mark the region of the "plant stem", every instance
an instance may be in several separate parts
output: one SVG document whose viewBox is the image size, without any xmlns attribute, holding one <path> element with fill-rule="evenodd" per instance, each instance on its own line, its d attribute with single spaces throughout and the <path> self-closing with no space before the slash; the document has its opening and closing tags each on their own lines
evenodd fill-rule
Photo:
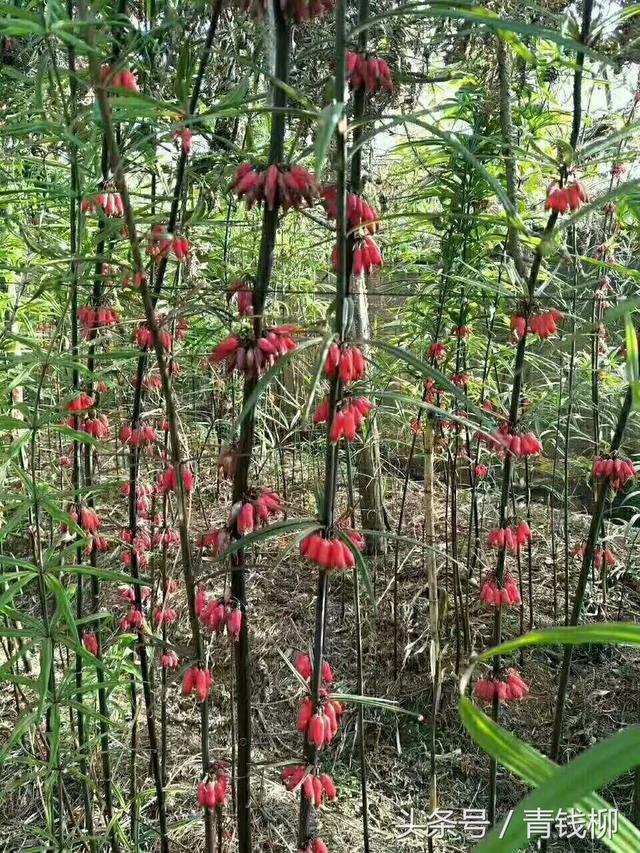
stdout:
<svg viewBox="0 0 640 853">
<path fill-rule="evenodd" d="M 250 781 L 251 763 L 251 689 L 245 559 L 244 549 L 240 549 L 232 555 L 231 593 L 243 613 L 239 637 L 234 645 L 237 742 L 236 799 L 239 853 L 251 853 Z M 254 311 L 253 332 L 256 340 L 261 337 L 264 309 L 272 272 L 279 214 L 278 206 L 264 209 L 258 265 L 254 289 Z M 254 406 L 242 423 L 237 448 L 237 464 L 232 487 L 232 499 L 234 503 L 245 499 L 249 480 L 249 470 L 253 452 L 256 412 Z M 275 50 L 274 78 L 286 84 L 288 80 L 289 46 L 289 27 L 279 3 L 275 0 L 272 4 Z M 284 149 L 287 95 L 283 88 L 275 84 L 272 88 L 273 106 L 277 111 L 272 114 L 269 164 L 280 164 L 284 155 Z M 244 386 L 243 406 L 256 388 L 257 378 L 247 375 Z"/>
<path fill-rule="evenodd" d="M 337 124 L 335 158 L 337 178 L 336 204 L 337 208 L 336 225 L 336 238 L 338 265 L 336 276 L 335 329 L 338 340 L 343 341 L 346 335 L 345 320 L 345 306 L 349 288 L 349 275 L 351 259 L 347 254 L 346 179 L 347 155 L 346 122 L 343 117 Z M 324 497 L 321 520 L 326 529 L 332 528 L 335 521 L 335 502 L 336 498 L 338 445 L 331 442 L 331 432 L 337 404 L 341 394 L 340 374 L 331 380 L 326 438 Z M 319 569 L 316 601 L 313 658 L 313 673 L 310 688 L 312 702 L 317 706 L 321 691 L 328 585 L 328 572 L 324 569 Z M 336 77 L 335 100 L 338 105 L 344 105 L 346 82 L 345 0 L 337 0 L 335 16 L 336 38 Z M 307 798 L 301 795 L 298 834 L 298 847 L 302 850 L 306 849 L 313 834 L 313 811 Z M 315 766 L 317 750 L 309 737 L 305 735 L 304 756 L 306 764 Z"/>
<path fill-rule="evenodd" d="M 609 478 L 601 481 L 597 490 L 596 500 L 586 541 L 583 559 L 576 589 L 573 606 L 568 625 L 577 626 L 581 614 L 584 596 L 599 532 L 602 523 L 606 501 L 609 494 L 610 487 Z M 554 719 L 550 751 L 550 758 L 554 761 L 558 761 L 564 710 L 572 657 L 572 646 L 566 646 L 564 653 L 559 682 Z M 632 392 L 628 388 L 620 413 L 610 448 L 611 454 L 615 454 L 620 447 L 632 405 Z"/>
</svg>

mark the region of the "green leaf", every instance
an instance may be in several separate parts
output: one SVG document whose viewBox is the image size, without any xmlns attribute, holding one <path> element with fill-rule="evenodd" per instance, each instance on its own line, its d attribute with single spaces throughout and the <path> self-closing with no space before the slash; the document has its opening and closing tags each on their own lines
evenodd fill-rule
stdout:
<svg viewBox="0 0 640 853">
<path fill-rule="evenodd" d="M 36 577 L 36 572 L 26 572 L 20 576 L 18 580 L 8 586 L 0 595 L 0 609 L 4 608 L 7 604 L 11 603 L 16 595 L 20 593 L 25 586 L 30 583 L 32 579 Z"/>
<path fill-rule="evenodd" d="M 309 418 L 311 409 L 317 392 L 318 387 L 323 376 L 328 355 L 331 346 L 335 338 L 335 332 L 328 332 L 323 340 L 316 363 L 309 393 L 303 410 L 302 417 L 305 421 Z"/>
<path fill-rule="evenodd" d="M 25 429 L 29 429 L 29 424 L 22 420 L 8 416 L 0 416 L 0 431 L 11 431 Z"/>
<path fill-rule="evenodd" d="M 640 370 L 637 335 L 630 313 L 625 313 L 625 320 L 626 361 L 627 377 L 631 388 L 633 409 L 637 412 L 640 408 Z"/>
<path fill-rule="evenodd" d="M 366 340 L 359 343 L 380 349 L 404 361 L 424 376 L 434 380 L 439 390 L 450 394 L 459 401 L 464 410 L 471 412 L 477 415 L 482 423 L 491 423 L 486 411 L 479 407 L 469 399 L 467 395 L 440 371 L 432 367 L 402 348 L 393 346 L 374 340 Z M 423 407 L 432 410 L 438 409 L 425 403 Z M 462 421 L 467 424 L 470 428 L 475 429 L 477 425 Z M 447 413 L 447 417 L 454 420 L 454 416 Z M 418 400 L 415 405 L 420 405 Z"/>
<path fill-rule="evenodd" d="M 237 434 L 241 425 L 249 414 L 255 407 L 258 400 L 267 389 L 275 377 L 281 373 L 290 360 L 294 359 L 303 351 L 320 343 L 324 339 L 317 337 L 305 341 L 279 358 L 275 364 L 260 380 L 255 386 L 252 391 L 244 402 L 243 407 L 233 427 L 233 432 Z"/>
<path fill-rule="evenodd" d="M 5 744 L 0 752 L 0 766 L 2 766 L 9 756 L 13 748 L 16 744 L 31 727 L 37 725 L 41 718 L 41 712 L 37 707 L 36 709 L 22 713 L 8 740 Z"/>
<path fill-rule="evenodd" d="M 477 657 L 477 661 L 489 660 L 497 655 L 506 655 L 527 647 L 549 645 L 614 644 L 619 645 L 640 646 L 640 626 L 629 623 L 604 623 L 569 627 L 559 627 L 530 632 L 517 638 L 488 649 Z"/>
<path fill-rule="evenodd" d="M 559 810 L 588 806 L 594 789 L 598 789 L 640 764 L 640 726 L 631 726 L 584 752 L 567 765 L 555 768 L 552 774 L 535 790 L 522 800 L 511 816 L 507 826 L 497 827 L 475 848 L 479 853 L 496 853 L 507 850 L 515 851 L 528 846 L 526 815 L 538 809 L 556 815 Z M 507 767 L 531 763 L 532 749 L 502 730 L 488 716 L 477 709 L 469 699 L 461 697 L 460 712 L 464 723 L 472 737 L 500 763 Z M 618 844 L 616 835 L 612 835 L 608 846 L 613 850 L 638 850 Z M 637 844 L 640 834 L 634 829 Z"/>
<path fill-rule="evenodd" d="M 300 532 L 311 533 L 320 528 L 319 522 L 316 519 L 305 518 L 288 521 L 290 520 L 281 521 L 255 531 L 232 542 L 226 550 L 221 554 L 219 559 L 223 559 L 240 550 L 259 543 L 272 537 L 294 532 Z"/>
<path fill-rule="evenodd" d="M 314 144 L 314 168 L 316 177 L 319 177 L 325 160 L 328 149 L 335 132 L 337 126 L 342 117 L 344 110 L 344 103 L 333 102 L 327 105 L 321 112 L 318 118 Z"/>
<path fill-rule="evenodd" d="M 352 694 L 332 691 L 332 697 L 342 702 L 354 705 L 360 705 L 370 708 L 376 708 L 382 711 L 411 717 L 420 722 L 424 721 L 424 716 L 419 713 L 403 707 L 395 700 L 389 700 L 378 697 L 373 697 L 356 694 Z"/>
<path fill-rule="evenodd" d="M 397 17 L 407 17 L 415 19 L 426 18 L 447 18 L 465 20 L 501 33 L 508 32 L 518 33 L 551 42 L 584 54 L 606 64 L 613 64 L 612 58 L 596 51 L 580 42 L 565 36 L 560 32 L 546 28 L 500 17 L 495 11 L 478 6 L 464 8 L 467 4 L 460 2 L 455 6 L 420 3 L 410 3 L 369 18 L 351 30 L 348 38 L 353 39 L 361 32 L 365 31 L 390 18 Z"/>
<path fill-rule="evenodd" d="M 314 102 L 302 92 L 276 77 L 265 71 L 264 76 L 274 86 L 282 90 L 286 94 L 288 99 L 301 105 L 306 110 L 317 114 L 317 108 Z"/>
<path fill-rule="evenodd" d="M 74 615 L 70 603 L 68 593 L 55 576 L 48 575 L 46 579 L 47 587 L 52 591 L 64 620 L 68 627 L 72 638 L 78 646 L 80 642 Z"/>
<path fill-rule="evenodd" d="M 463 697 L 460 706 L 460 713 L 464 724 L 472 738 L 484 751 L 497 760 L 508 770 L 532 786 L 544 785 L 551 779 L 558 768 L 556 764 L 529 745 L 519 740 L 476 708 L 469 698 Z M 618 831 L 612 839 L 603 839 L 603 843 L 611 849 L 624 853 L 635 853 L 640 847 L 640 833 L 636 827 L 622 815 L 618 815 Z M 612 810 L 611 806 L 596 793 L 590 793 L 576 800 L 573 806 L 588 814 L 593 810 L 597 811 Z"/>
<path fill-rule="evenodd" d="M 375 596 L 368 568 L 363 555 L 350 539 L 345 531 L 338 528 L 334 531 L 342 541 L 349 549 L 353 554 L 356 564 L 356 568 L 365 587 L 369 600 L 375 610 L 376 605 Z"/>
<path fill-rule="evenodd" d="M 535 55 L 522 41 L 515 32 L 499 30 L 497 32 L 500 38 L 511 47 L 512 50 L 523 60 L 533 66 L 537 66 L 537 60 Z"/>
<path fill-rule="evenodd" d="M 275 647 L 285 663 L 287 667 L 294 677 L 299 682 L 299 686 L 304 690 L 307 691 L 308 687 L 307 683 L 302 676 L 298 671 L 295 666 L 287 655 L 278 647 Z"/>
</svg>

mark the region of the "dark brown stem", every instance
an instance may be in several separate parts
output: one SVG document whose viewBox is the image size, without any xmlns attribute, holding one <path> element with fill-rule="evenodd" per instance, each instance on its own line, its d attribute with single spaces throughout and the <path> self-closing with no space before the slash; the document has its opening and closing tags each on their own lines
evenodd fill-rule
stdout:
<svg viewBox="0 0 640 853">
<path fill-rule="evenodd" d="M 337 208 L 336 225 L 336 237 L 337 253 L 335 329 L 337 337 L 341 342 L 345 337 L 345 307 L 349 286 L 350 260 L 347 254 L 346 181 L 347 155 L 346 122 L 341 119 L 336 126 L 336 151 L 335 156 L 337 179 L 336 204 Z M 341 384 L 338 376 L 331 381 L 329 399 L 329 412 L 325 464 L 324 499 L 321 515 L 321 520 L 326 529 L 332 528 L 335 520 L 335 507 L 337 476 L 337 444 L 331 443 L 331 431 L 337 403 L 341 394 Z M 328 572 L 322 568 L 319 572 L 316 601 L 313 660 L 313 673 L 310 688 L 312 702 L 317 706 L 320 698 L 325 637 L 325 625 L 328 591 Z M 338 104 L 345 104 L 346 73 L 345 16 L 345 0 L 337 0 L 335 17 L 336 25 L 336 80 L 335 99 Z M 307 798 L 301 795 L 298 834 L 298 847 L 305 851 L 314 833 L 313 811 Z M 305 736 L 304 755 L 305 763 L 315 766 L 317 751 L 312 741 Z"/>
<path fill-rule="evenodd" d="M 583 601 L 599 533 L 610 488 L 609 479 L 600 482 L 597 492 L 596 500 L 586 541 L 583 559 L 574 598 L 573 606 L 568 625 L 574 626 L 578 624 L 582 609 Z M 560 744 L 564 710 L 572 657 L 572 646 L 566 646 L 564 653 L 558 688 L 550 752 L 550 757 L 554 762 L 559 759 Z M 632 404 L 632 396 L 630 388 L 626 394 L 620 413 L 610 448 L 611 454 L 615 454 L 620 446 Z"/>
<path fill-rule="evenodd" d="M 369 817 L 365 722 L 363 705 L 359 703 L 357 709 L 357 729 L 360 771 L 362 814 L 363 840 L 363 847 L 364 853 L 370 853 Z M 357 674 L 357 689 L 360 696 L 364 696 L 364 669 L 362 643 L 362 621 L 359 582 L 359 571 L 357 565 L 353 571 L 354 621 Z M 353 467 L 350 446 L 347 446 L 346 456 L 347 470 L 347 482 L 352 526 L 355 525 L 354 491 L 353 484 Z"/>
<path fill-rule="evenodd" d="M 251 709 L 252 705 L 250 671 L 249 636 L 244 549 L 240 549 L 232 556 L 231 593 L 243 614 L 239 637 L 234 645 L 235 673 L 237 749 L 235 795 L 236 799 L 239 853 L 251 853 L 250 781 L 251 765 Z M 279 208 L 275 206 L 264 210 L 258 265 L 254 289 L 254 335 L 257 341 L 262 331 L 264 309 L 272 271 L 278 224 Z M 242 423 L 237 448 L 237 465 L 232 488 L 232 499 L 234 503 L 245 499 L 249 481 L 249 471 L 253 452 L 256 410 L 254 406 Z M 285 109 L 287 101 L 286 93 L 281 87 L 274 84 L 272 88 L 273 106 L 277 111 L 272 114 L 269 162 L 276 165 L 283 161 L 286 119 Z M 275 31 L 275 64 L 274 75 L 277 80 L 287 83 L 290 39 L 289 27 L 279 2 L 272 2 Z M 252 376 L 247 376 L 244 385 L 243 406 L 248 401 L 258 381 Z"/>
</svg>

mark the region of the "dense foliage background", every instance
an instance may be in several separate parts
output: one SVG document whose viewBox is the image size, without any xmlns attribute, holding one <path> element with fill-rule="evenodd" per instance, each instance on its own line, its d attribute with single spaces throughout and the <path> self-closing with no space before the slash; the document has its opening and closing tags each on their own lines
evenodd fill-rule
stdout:
<svg viewBox="0 0 640 853">
<path fill-rule="evenodd" d="M 495 5 L 327 0 L 19 2 L 0 5 L 0 301 L 2 309 L 0 563 L 0 849 L 7 851 L 384 851 L 395 850 L 640 849 L 638 688 L 640 588 L 636 475 L 640 365 L 636 332 L 640 206 L 638 171 L 638 9 L 635 5 L 600 2 Z M 614 809 L 618 831 L 604 832 L 594 816 Z M 542 830 L 525 818 L 542 809 Z"/>
</svg>

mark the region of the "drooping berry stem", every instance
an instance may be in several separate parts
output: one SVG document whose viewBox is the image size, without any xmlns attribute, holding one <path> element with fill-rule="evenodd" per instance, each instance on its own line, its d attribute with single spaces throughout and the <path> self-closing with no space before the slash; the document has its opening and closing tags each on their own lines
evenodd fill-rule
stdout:
<svg viewBox="0 0 640 853">
<path fill-rule="evenodd" d="M 519 336 L 516 353 L 508 419 L 509 427 L 512 433 L 518 422 L 519 417 L 527 341 L 526 331 Z M 529 272 L 526 288 L 527 311 L 533 300 L 543 257 L 543 249 L 546 241 L 553 232 L 560 210 L 550 204 L 551 210 L 541 241 L 536 248 Z M 578 51 L 578 59 L 574 79 L 574 92 L 572 133 L 571 138 L 572 148 L 576 145 L 580 127 L 582 80 L 582 72 L 584 61 L 584 53 Z M 507 452 L 504 458 L 499 515 L 499 528 L 504 529 L 506 525 L 511 484 L 514 453 Z M 491 823 L 495 821 L 496 809 L 497 762 L 493 757 L 490 762 L 488 809 L 488 818 Z M 587 0 L 583 9 L 583 18 L 581 40 L 584 45 L 588 37 L 591 18 L 591 0 Z M 493 645 L 499 645 L 502 637 L 502 608 L 497 606 L 494 618 L 493 637 Z M 502 586 L 505 574 L 506 548 L 498 550 L 497 564 L 495 573 L 498 585 Z M 494 692 L 492 703 L 492 718 L 497 722 L 499 706 L 499 696 Z M 494 678 L 498 676 L 502 666 L 500 656 L 495 657 L 493 670 Z M 507 136 L 502 140 L 509 152 L 509 130 L 504 123 L 502 129 L 507 131 Z M 566 178 L 565 169 L 560 174 L 561 181 Z M 517 243 L 511 239 L 511 248 L 517 247 Z M 512 205 L 516 203 L 516 198 L 510 197 Z M 515 181 L 510 188 L 512 192 L 515 188 Z M 507 96 L 503 101 L 509 101 Z"/>
<path fill-rule="evenodd" d="M 245 559 L 244 549 L 240 549 L 232 555 L 231 594 L 243 616 L 237 640 L 234 644 L 237 753 L 235 774 L 236 780 L 235 788 L 239 853 L 251 853 L 250 781 L 251 765 L 251 691 Z M 258 264 L 253 293 L 253 331 L 256 342 L 261 338 L 264 309 L 272 272 L 280 206 L 275 204 L 264 207 Z M 249 485 L 249 471 L 253 453 L 256 412 L 254 405 L 242 422 L 236 453 L 237 462 L 232 487 L 233 505 L 244 500 Z M 269 0 L 272 5 L 273 32 L 275 55 L 274 77 L 286 85 L 288 79 L 289 67 L 290 30 L 279 0 Z M 269 159 L 270 165 L 279 163 L 283 160 L 286 123 L 285 109 L 287 101 L 286 91 L 275 83 L 272 88 L 273 113 L 271 117 L 271 129 Z M 258 381 L 258 374 L 246 374 L 244 380 L 243 407 L 249 400 Z"/>
<path fill-rule="evenodd" d="M 75 141 L 69 141 L 69 150 L 71 185 L 69 212 L 69 252 L 72 259 L 70 264 L 71 346 L 73 363 L 72 374 L 72 387 L 75 396 L 80 391 L 78 323 L 79 245 L 79 220 L 81 196 L 80 174 L 78 164 L 78 148 Z M 88 762 L 87 736 L 83 698 L 83 659 L 81 653 L 76 653 L 75 674 L 77 710 L 77 729 L 79 753 L 79 766 L 82 779 L 82 791 L 85 819 L 89 835 L 93 836 L 94 829 L 92 797 L 89 790 L 87 774 Z M 69 45 L 67 53 L 69 76 L 69 106 L 64 107 L 65 121 L 69 130 L 74 126 L 77 116 L 77 88 L 75 54 L 74 48 Z M 80 497 L 81 454 L 79 441 L 74 439 L 72 447 L 72 474 L 73 506 L 78 512 Z M 77 576 L 76 601 L 76 617 L 80 620 L 84 615 L 84 577 L 80 572 Z M 83 560 L 81 546 L 75 548 L 75 561 L 81 566 Z M 79 415 L 73 414 L 72 421 L 74 431 L 79 429 Z M 60 92 L 62 104 L 65 102 L 65 92 Z M 95 842 L 91 842 L 91 850 L 95 851 Z"/>
<path fill-rule="evenodd" d="M 592 565 L 598 537 L 603 519 L 606 502 L 611 486 L 611 476 L 606 476 L 599 481 L 595 503 L 585 545 L 580 573 L 577 584 L 569 624 L 573 626 L 577 625 L 581 612 L 588 579 Z M 550 758 L 554 761 L 558 761 L 562 731 L 563 717 L 572 657 L 572 646 L 567 646 L 564 652 L 558 688 L 550 750 Z M 610 452 L 613 456 L 620 447 L 632 405 L 632 392 L 628 389 L 622 405 L 615 431 L 610 447 Z"/>
<path fill-rule="evenodd" d="M 350 261 L 347 250 L 347 237 L 348 225 L 346 212 L 347 194 L 347 153 L 346 122 L 342 118 L 337 124 L 335 137 L 336 193 L 336 275 L 335 330 L 339 343 L 345 340 L 346 301 L 349 293 Z M 335 521 L 336 491 L 338 463 L 338 442 L 331 441 L 332 429 L 342 385 L 340 372 L 336 371 L 330 383 L 327 423 L 327 437 L 323 504 L 321 510 L 321 521 L 326 530 L 333 528 Z M 316 596 L 313 653 L 313 670 L 310 687 L 312 707 L 317 709 L 321 693 L 328 586 L 328 570 L 320 566 Z M 344 108 L 346 83 L 345 0 L 337 0 L 335 16 L 336 40 L 335 66 L 336 70 L 335 102 Z M 300 800 L 298 836 L 298 847 L 302 850 L 308 849 L 314 834 L 312 806 L 304 795 Z M 305 738 L 304 757 L 306 765 L 315 766 L 317 750 L 313 740 L 307 734 Z"/>
</svg>

